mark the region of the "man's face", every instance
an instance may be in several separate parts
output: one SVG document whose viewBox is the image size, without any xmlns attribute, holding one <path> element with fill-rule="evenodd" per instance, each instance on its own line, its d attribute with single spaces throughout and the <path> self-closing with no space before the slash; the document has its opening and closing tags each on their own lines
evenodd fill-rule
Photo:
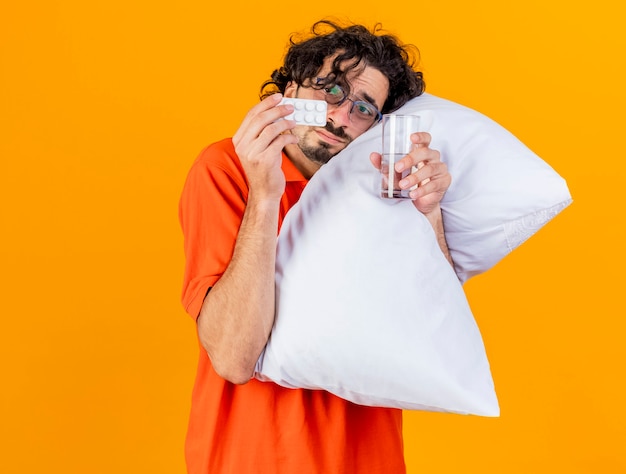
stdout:
<svg viewBox="0 0 626 474">
<path fill-rule="evenodd" d="M 353 104 L 352 100 L 345 100 L 340 106 L 328 105 L 327 123 L 325 127 L 297 126 L 291 132 L 299 138 L 298 147 L 309 160 L 319 165 L 325 164 L 332 157 L 345 148 L 349 143 L 367 130 L 352 120 L 350 116 L 350 111 Z M 389 84 L 387 79 L 381 72 L 376 69 L 367 66 L 354 68 L 346 77 L 349 87 L 351 99 L 368 101 L 380 111 L 387 97 Z M 296 97 L 309 99 L 318 98 L 319 92 L 311 88 L 290 84 L 285 91 L 285 97 Z M 332 57 L 326 59 L 317 77 L 325 77 L 331 72 Z"/>
</svg>

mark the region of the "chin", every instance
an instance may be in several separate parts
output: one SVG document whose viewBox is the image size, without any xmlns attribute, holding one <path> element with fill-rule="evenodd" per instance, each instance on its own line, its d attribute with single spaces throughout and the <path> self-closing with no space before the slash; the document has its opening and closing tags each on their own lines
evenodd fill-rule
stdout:
<svg viewBox="0 0 626 474">
<path fill-rule="evenodd" d="M 318 164 L 324 164 L 330 160 L 337 152 L 331 149 L 326 143 L 308 139 L 309 140 L 302 140 L 298 145 L 302 153 L 311 161 Z"/>
<path fill-rule="evenodd" d="M 328 147 L 318 146 L 314 147 L 305 146 L 300 149 L 306 157 L 311 161 L 318 164 L 325 164 L 337 153 L 333 153 Z"/>
</svg>

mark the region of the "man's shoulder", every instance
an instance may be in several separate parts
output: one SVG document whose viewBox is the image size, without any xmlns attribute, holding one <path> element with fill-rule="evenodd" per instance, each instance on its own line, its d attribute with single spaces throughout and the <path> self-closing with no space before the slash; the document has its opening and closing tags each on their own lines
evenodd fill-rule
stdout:
<svg viewBox="0 0 626 474">
<path fill-rule="evenodd" d="M 206 198 L 211 193 L 217 192 L 217 195 L 223 195 L 230 192 L 234 192 L 238 195 L 247 195 L 247 181 L 245 173 L 234 148 L 231 137 L 212 143 L 201 150 L 191 165 L 186 178 L 181 201 L 193 206 L 202 199 L 198 196 Z"/>
<path fill-rule="evenodd" d="M 240 161 L 235 151 L 234 145 L 231 138 L 225 138 L 207 146 L 201 150 L 192 167 L 209 168 L 218 168 L 230 174 L 241 174 L 243 171 Z"/>
<path fill-rule="evenodd" d="M 209 162 L 232 161 L 232 159 L 238 159 L 233 145 L 232 138 L 224 138 L 224 139 L 211 143 L 201 150 L 196 160 L 196 161 Z"/>
</svg>

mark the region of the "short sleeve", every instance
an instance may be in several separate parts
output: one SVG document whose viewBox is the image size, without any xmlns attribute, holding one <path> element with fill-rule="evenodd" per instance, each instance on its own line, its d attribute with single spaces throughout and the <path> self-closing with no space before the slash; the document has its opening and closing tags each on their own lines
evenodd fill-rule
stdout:
<svg viewBox="0 0 626 474">
<path fill-rule="evenodd" d="M 179 203 L 179 219 L 184 239 L 185 267 L 182 292 L 182 304 L 190 316 L 197 318 L 207 292 L 219 279 L 226 269 L 231 259 L 236 239 L 243 216 L 247 195 L 247 185 L 244 172 L 236 156 L 230 140 L 224 140 L 204 149 L 193 164 L 186 178 Z"/>
</svg>

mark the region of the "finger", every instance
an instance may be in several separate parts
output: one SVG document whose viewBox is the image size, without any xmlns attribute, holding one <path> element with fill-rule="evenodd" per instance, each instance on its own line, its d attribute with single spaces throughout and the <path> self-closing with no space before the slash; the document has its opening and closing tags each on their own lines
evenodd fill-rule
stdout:
<svg viewBox="0 0 626 474">
<path fill-rule="evenodd" d="M 263 182 L 266 179 L 267 173 L 272 173 L 272 170 L 280 169 L 282 161 L 282 150 L 288 144 L 297 142 L 297 137 L 290 134 L 284 134 L 277 137 L 264 149 L 258 153 L 251 153 L 241 158 L 241 162 L 247 175 L 249 180 L 253 180 L 255 176 L 260 177 Z"/>
<path fill-rule="evenodd" d="M 421 163 L 430 163 L 441 162 L 441 156 L 439 151 L 428 148 L 414 148 L 407 156 L 407 160 L 410 162 L 411 166 L 417 166 Z"/>
<path fill-rule="evenodd" d="M 417 185 L 422 186 L 433 180 L 439 180 L 442 186 L 449 185 L 450 179 L 446 164 L 441 162 L 431 163 L 420 162 L 417 166 L 413 167 L 413 173 L 409 174 L 399 182 L 400 188 L 407 189 Z"/>
<path fill-rule="evenodd" d="M 382 156 L 381 154 L 376 152 L 372 152 L 370 155 L 370 160 L 372 164 L 376 169 L 381 170 Z"/>
<path fill-rule="evenodd" d="M 259 136 L 248 142 L 240 143 L 239 146 L 243 149 L 245 149 L 245 153 L 249 158 L 256 156 L 261 158 L 268 153 L 272 153 L 275 155 L 280 156 L 282 148 L 277 148 L 276 143 L 290 144 L 291 143 L 298 143 L 298 138 L 294 135 L 290 133 L 283 133 L 286 126 L 285 124 L 273 124 L 265 128 Z M 239 149 L 236 146 L 236 151 Z"/>
<path fill-rule="evenodd" d="M 283 97 L 283 94 L 277 93 L 269 96 L 264 99 L 250 109 L 244 118 L 242 125 L 250 126 L 251 122 L 255 120 L 256 117 L 265 112 L 274 108 L 279 104 Z"/>
<path fill-rule="evenodd" d="M 298 143 L 298 137 L 292 134 L 280 134 L 269 144 L 267 148 L 268 152 L 276 154 L 280 156 L 281 152 L 286 145 Z"/>
<path fill-rule="evenodd" d="M 441 156 L 440 151 L 429 148 L 417 148 L 412 151 L 412 155 L 416 162 L 433 162 L 437 161 L 437 162 L 441 161 Z"/>
<path fill-rule="evenodd" d="M 432 136 L 427 132 L 416 132 L 411 135 L 411 141 L 419 147 L 427 147 L 430 145 Z"/>
<path fill-rule="evenodd" d="M 290 134 L 286 133 L 296 125 L 294 120 L 275 120 L 267 124 L 260 129 L 254 125 L 254 121 L 247 129 L 242 131 L 240 135 L 233 139 L 236 150 L 245 150 L 249 153 L 261 153 L 279 136 L 283 134 Z"/>
<path fill-rule="evenodd" d="M 428 148 L 414 148 L 409 154 L 404 156 L 401 160 L 398 160 L 394 166 L 394 168 L 398 173 L 413 167 L 422 167 L 424 164 L 438 162 L 441 160 L 439 151 Z"/>
<path fill-rule="evenodd" d="M 232 138 L 235 140 L 255 139 L 264 129 L 267 125 L 277 121 L 289 114 L 294 110 L 292 105 L 278 105 L 282 98 L 282 94 L 273 94 L 263 100 L 248 111 L 239 128 Z"/>
<path fill-rule="evenodd" d="M 430 179 L 421 184 L 415 189 L 411 191 L 410 195 L 413 199 L 420 198 L 427 198 L 432 196 L 432 199 L 439 201 L 447 191 L 451 183 L 451 179 L 450 174 L 439 177 Z"/>
<path fill-rule="evenodd" d="M 440 201 L 448 187 L 440 182 L 439 180 L 429 180 L 429 181 L 413 190 L 410 191 L 409 196 L 413 199 L 425 199 L 432 198 L 433 201 Z"/>
<path fill-rule="evenodd" d="M 274 94 L 264 99 L 249 110 L 242 121 L 238 130 L 237 133 L 248 128 L 256 116 L 264 111 L 274 107 L 282 100 L 282 94 Z"/>
</svg>

